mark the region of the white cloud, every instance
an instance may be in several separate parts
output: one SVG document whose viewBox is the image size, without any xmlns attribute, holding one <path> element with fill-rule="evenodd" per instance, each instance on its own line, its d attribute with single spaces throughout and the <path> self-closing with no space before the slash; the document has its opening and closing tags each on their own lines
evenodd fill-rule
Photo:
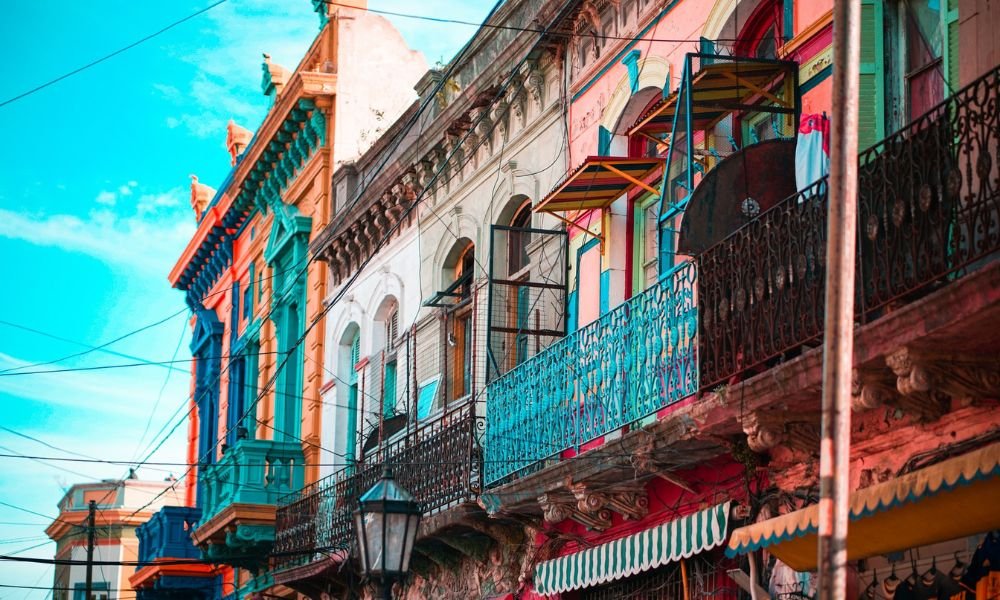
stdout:
<svg viewBox="0 0 1000 600">
<path fill-rule="evenodd" d="M 132 194 L 132 188 L 127 185 L 123 185 L 118 187 L 118 193 L 123 196 L 128 196 Z"/>
<path fill-rule="evenodd" d="M 117 199 L 117 193 L 105 190 L 99 193 L 95 199 L 95 201 L 99 204 L 107 206 L 115 206 Z"/>
<path fill-rule="evenodd" d="M 260 92 L 262 53 L 268 52 L 276 62 L 292 70 L 308 48 L 318 31 L 318 19 L 307 2 L 276 2 L 272 0 L 248 0 L 222 5 L 205 15 L 199 48 L 192 52 L 179 47 L 174 49 L 180 59 L 194 66 L 196 70 L 190 84 L 181 88 L 157 83 L 153 88 L 165 98 L 178 106 L 180 112 L 167 118 L 166 125 L 171 128 L 183 127 L 197 137 L 224 139 L 226 124 L 230 118 L 251 129 L 256 127 L 268 109 L 268 101 Z"/>
<path fill-rule="evenodd" d="M 141 196 L 134 215 L 126 216 L 117 211 L 102 209 L 94 210 L 84 217 L 67 214 L 32 214 L 0 208 L 0 237 L 18 239 L 41 246 L 55 247 L 92 256 L 104 262 L 161 274 L 170 268 L 195 230 L 195 220 L 176 208 L 184 197 L 184 190 L 177 188 L 168 192 Z"/>
</svg>

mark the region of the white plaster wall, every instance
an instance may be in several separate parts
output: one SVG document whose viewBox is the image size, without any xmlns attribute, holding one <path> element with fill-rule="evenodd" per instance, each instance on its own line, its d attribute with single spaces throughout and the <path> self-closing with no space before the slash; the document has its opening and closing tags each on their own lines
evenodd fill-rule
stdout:
<svg viewBox="0 0 1000 600">
<path fill-rule="evenodd" d="M 420 290 L 420 244 L 417 227 L 411 226 L 376 254 L 346 295 L 327 313 L 324 370 L 325 382 L 333 382 L 332 386 L 324 385 L 321 445 L 337 453 L 333 460 L 324 462 L 342 463 L 348 437 L 346 411 L 348 386 L 337 378 L 342 376 L 345 361 L 344 350 L 341 344 L 350 325 L 355 322 L 360 328 L 360 347 L 362 359 L 381 349 L 373 346 L 376 330 L 382 326 L 376 323 L 376 312 L 387 296 L 394 296 L 399 304 L 399 336 L 403 335 L 415 321 L 422 301 Z M 358 424 L 360 432 L 366 431 L 364 416 L 376 418 L 378 414 L 370 411 L 380 409 L 373 398 L 365 396 L 363 404 L 368 415 L 359 415 Z M 402 394 L 405 387 L 405 352 L 401 349 L 398 358 L 397 395 Z M 366 393 L 379 397 L 372 381 L 380 366 L 373 363 L 366 371 Z M 339 467 L 323 466 L 320 474 L 325 475 L 338 471 Z"/>
<path fill-rule="evenodd" d="M 127 508 L 136 509 L 144 506 L 148 503 L 153 502 L 143 511 L 155 512 L 163 506 L 184 506 L 184 485 L 179 481 L 172 490 L 168 490 L 157 498 L 172 482 L 151 482 L 126 480 L 124 488 L 123 507 Z"/>
<path fill-rule="evenodd" d="M 490 226 L 497 223 L 504 208 L 514 197 L 527 196 L 534 204 L 543 198 L 566 174 L 566 139 L 558 89 L 557 70 L 551 69 L 545 73 L 546 91 L 543 107 L 530 100 L 524 117 L 510 116 L 509 132 L 505 137 L 495 132 L 491 148 L 482 147 L 475 159 L 446 183 L 440 184 L 419 208 L 421 238 L 421 288 L 425 298 L 443 288 L 445 283 L 444 260 L 457 240 L 465 236 L 475 243 L 476 277 L 480 288 L 474 334 L 475 396 L 481 393 L 486 378 L 486 355 L 485 351 L 487 290 L 481 283 L 486 279 L 490 244 Z M 553 217 L 543 214 L 533 214 L 532 227 L 548 229 L 563 229 L 562 225 Z M 436 309 L 423 308 L 421 319 L 432 319 Z M 441 351 L 424 346 L 419 352 Z"/>
<path fill-rule="evenodd" d="M 106 582 L 109 589 L 114 590 L 119 588 L 120 575 L 119 571 L 121 567 L 108 565 L 93 566 L 92 579 L 94 583 Z M 94 558 L 95 562 L 120 562 L 122 558 L 122 550 L 120 545 L 95 545 Z M 86 567 L 81 564 L 70 565 L 70 573 L 68 587 L 75 588 L 77 583 L 84 584 L 86 580 Z M 74 546 L 71 551 L 71 560 L 85 562 L 87 558 L 86 546 Z M 116 599 L 120 597 L 127 599 L 133 597 L 133 593 L 123 593 L 113 591 L 109 593 L 109 599 Z M 73 592 L 67 592 L 66 597 L 73 598 Z"/>
<path fill-rule="evenodd" d="M 338 78 L 335 114 L 337 123 L 333 151 L 335 167 L 341 163 L 356 159 L 377 140 L 380 133 L 388 128 L 417 97 L 413 87 L 428 69 L 422 53 L 410 49 L 394 26 L 382 16 L 354 9 L 341 8 L 338 47 L 339 62 L 337 66 Z"/>
</svg>

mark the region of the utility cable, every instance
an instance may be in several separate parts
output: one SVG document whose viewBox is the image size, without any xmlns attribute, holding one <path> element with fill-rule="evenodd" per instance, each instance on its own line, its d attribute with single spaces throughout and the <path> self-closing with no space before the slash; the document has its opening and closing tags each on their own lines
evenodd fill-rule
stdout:
<svg viewBox="0 0 1000 600">
<path fill-rule="evenodd" d="M 228 0 L 218 0 L 212 4 L 172 23 L 134 42 L 46 82 L 40 85 L 0 102 L 0 107 L 5 106 L 39 91 L 108 60 L 118 55 L 144 43 L 164 33 L 177 26 L 202 14 L 226 2 Z"/>
<path fill-rule="evenodd" d="M 445 74 L 437 84 L 433 93 L 429 94 L 427 99 L 420 107 L 407 123 L 397 134 L 392 151 L 387 151 L 381 164 L 366 184 L 365 190 L 374 178 L 385 166 L 397 147 L 408 135 L 409 131 L 423 112 L 435 101 L 436 95 L 444 86 L 461 57 L 471 45 L 467 44 L 448 68 Z M 329 311 L 343 296 L 350 284 L 342 287 L 334 301 L 330 302 L 292 346 L 281 363 L 275 366 L 273 374 L 263 389 L 237 422 L 244 422 L 247 416 L 253 412 L 270 387 L 276 382 L 278 375 L 309 333 L 325 316 Z M 277 302 L 272 302 L 272 307 L 268 317 L 280 306 L 286 295 L 290 293 L 296 286 L 288 284 L 281 299 Z M 219 436 L 201 459 L 204 460 L 209 454 L 213 453 L 224 438 L 228 436 L 229 430 L 228 425 L 226 436 Z M 306 274 L 309 267 L 318 255 L 313 254 L 307 261 L 301 272 L 295 277 L 293 281 Z M 146 458 L 148 459 L 159 448 L 180 425 L 180 420 Z M 395 231 L 405 218 L 419 202 L 419 198 L 404 213 L 391 231 Z M 484 21 L 487 22 L 496 12 L 502 4 L 504 0 L 498 0 Z M 135 514 L 148 507 L 167 491 L 166 489 L 132 514 Z M 229 361 L 215 379 L 214 387 L 225 373 L 233 362 Z M 371 259 L 370 256 L 359 268 L 353 277 L 354 281 Z M 191 471 L 193 466 L 180 476 L 177 481 L 183 481 Z M 176 481 L 169 489 L 173 488 L 177 483 Z M 482 29 L 472 38 L 475 39 Z M 382 240 L 378 247 L 384 244 Z M 451 154 L 448 159 L 452 158 Z"/>
</svg>

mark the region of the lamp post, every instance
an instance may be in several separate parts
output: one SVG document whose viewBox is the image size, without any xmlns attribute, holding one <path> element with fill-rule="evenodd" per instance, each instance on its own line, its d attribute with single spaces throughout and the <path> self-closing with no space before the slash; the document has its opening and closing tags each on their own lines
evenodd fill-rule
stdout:
<svg viewBox="0 0 1000 600">
<path fill-rule="evenodd" d="M 354 511 L 354 522 L 359 545 L 361 562 L 364 575 L 369 579 L 380 583 L 384 600 L 391 600 L 393 582 L 404 578 L 409 569 L 409 564 L 421 515 L 420 505 L 410 493 L 396 483 L 388 467 L 379 481 L 360 497 L 358 510 Z"/>
</svg>

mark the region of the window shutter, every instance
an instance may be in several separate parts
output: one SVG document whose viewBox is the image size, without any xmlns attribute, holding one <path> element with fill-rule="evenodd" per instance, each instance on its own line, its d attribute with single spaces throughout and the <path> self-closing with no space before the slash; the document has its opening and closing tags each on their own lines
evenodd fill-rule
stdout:
<svg viewBox="0 0 1000 600">
<path fill-rule="evenodd" d="M 394 308 L 387 319 L 386 328 L 387 347 L 392 349 L 398 337 L 398 308 Z"/>
<path fill-rule="evenodd" d="M 602 126 L 599 126 L 598 152 L 596 153 L 600 156 L 607 156 L 610 151 L 610 149 L 612 138 L 612 132 Z"/>
<path fill-rule="evenodd" d="M 360 336 L 355 336 L 352 341 L 351 350 L 351 364 L 352 370 L 357 363 L 360 362 Z"/>
<path fill-rule="evenodd" d="M 958 90 L 961 84 L 959 75 L 960 71 L 959 54 L 959 11 L 958 6 L 959 0 L 941 0 L 942 20 L 945 39 L 943 52 L 945 76 L 948 88 L 945 92 L 945 98 Z"/>
<path fill-rule="evenodd" d="M 385 365 L 383 392 L 383 416 L 387 418 L 392 417 L 394 412 L 396 401 L 396 378 L 397 362 L 390 362 Z"/>
<path fill-rule="evenodd" d="M 885 85 L 884 62 L 885 53 L 884 38 L 884 0 L 861 0 L 861 33 L 858 143 L 859 151 L 866 149 L 885 137 Z"/>
</svg>

